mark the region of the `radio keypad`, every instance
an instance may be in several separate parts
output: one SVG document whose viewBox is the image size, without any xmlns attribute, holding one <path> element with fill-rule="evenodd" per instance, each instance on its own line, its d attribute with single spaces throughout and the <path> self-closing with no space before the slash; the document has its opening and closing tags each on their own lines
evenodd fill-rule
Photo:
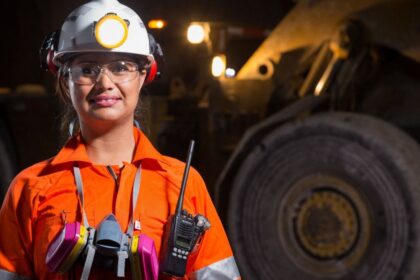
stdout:
<svg viewBox="0 0 420 280">
<path fill-rule="evenodd" d="M 175 257 L 182 259 L 187 259 L 187 258 L 189 254 L 190 253 L 186 250 L 184 250 L 174 247 L 173 250 L 172 255 Z"/>
</svg>

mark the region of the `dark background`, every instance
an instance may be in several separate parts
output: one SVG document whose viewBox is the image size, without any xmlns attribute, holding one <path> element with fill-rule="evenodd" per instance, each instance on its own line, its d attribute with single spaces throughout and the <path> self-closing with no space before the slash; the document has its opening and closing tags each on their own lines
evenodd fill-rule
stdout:
<svg viewBox="0 0 420 280">
<path fill-rule="evenodd" d="M 46 34 L 59 28 L 67 15 L 74 9 L 87 1 L 29 0 L 8 0 L 0 2 L 0 9 L 2 13 L 0 20 L 2 39 L 0 45 L 0 59 L 2 67 L 0 69 L 0 87 L 6 87 L 13 90 L 17 85 L 32 83 L 45 85 L 48 91 L 52 90 L 51 86 L 53 78 L 39 69 L 38 51 L 43 39 Z M 270 29 L 274 27 L 280 19 L 293 4 L 292 0 L 228 1 L 181 0 L 145 1 L 126 0 L 121 2 L 135 10 L 145 22 L 154 18 L 164 18 L 168 23 L 168 27 L 173 35 L 172 40 L 181 40 L 180 35 L 184 36 L 187 23 L 194 20 L 205 21 L 214 21 L 243 26 L 266 28 Z M 165 42 L 166 49 L 171 42 Z M 174 52 L 166 52 L 171 55 L 175 55 Z M 168 57 L 170 63 L 172 58 Z"/>
</svg>

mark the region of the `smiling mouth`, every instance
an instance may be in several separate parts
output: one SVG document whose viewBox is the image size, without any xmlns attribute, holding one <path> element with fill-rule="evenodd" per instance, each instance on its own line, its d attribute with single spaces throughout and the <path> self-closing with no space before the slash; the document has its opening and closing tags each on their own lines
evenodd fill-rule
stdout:
<svg viewBox="0 0 420 280">
<path fill-rule="evenodd" d="M 97 96 L 89 100 L 89 103 L 92 104 L 102 107 L 110 107 L 117 103 L 117 102 L 122 99 L 118 97 L 106 96 Z"/>
</svg>

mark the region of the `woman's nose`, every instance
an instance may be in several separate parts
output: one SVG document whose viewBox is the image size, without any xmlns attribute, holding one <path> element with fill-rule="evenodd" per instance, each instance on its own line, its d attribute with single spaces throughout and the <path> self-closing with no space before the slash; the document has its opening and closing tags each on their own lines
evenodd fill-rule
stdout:
<svg viewBox="0 0 420 280">
<path fill-rule="evenodd" d="M 105 68 L 101 68 L 100 71 L 97 76 L 96 80 L 96 84 L 102 83 L 100 84 L 105 85 L 107 85 L 104 87 L 109 87 L 109 85 L 113 85 L 114 84 L 112 80 L 110 74 L 109 76 L 109 71 Z"/>
</svg>

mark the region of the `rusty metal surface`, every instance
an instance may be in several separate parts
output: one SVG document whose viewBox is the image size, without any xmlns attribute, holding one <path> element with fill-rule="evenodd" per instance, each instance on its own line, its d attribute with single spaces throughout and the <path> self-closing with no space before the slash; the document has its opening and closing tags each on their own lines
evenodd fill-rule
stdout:
<svg viewBox="0 0 420 280">
<path fill-rule="evenodd" d="M 332 37 L 333 33 L 342 21 L 350 18 L 360 20 L 365 26 L 371 43 L 378 44 L 398 50 L 404 55 L 420 63 L 420 23 L 418 16 L 420 9 L 420 1 L 412 0 L 360 0 L 344 1 L 326 0 L 312 1 L 306 0 L 299 2 L 277 26 L 270 35 L 244 65 L 237 75 L 237 79 L 265 79 L 258 71 L 259 66 L 270 61 L 278 62 L 282 53 L 300 47 L 317 44 Z"/>
</svg>

